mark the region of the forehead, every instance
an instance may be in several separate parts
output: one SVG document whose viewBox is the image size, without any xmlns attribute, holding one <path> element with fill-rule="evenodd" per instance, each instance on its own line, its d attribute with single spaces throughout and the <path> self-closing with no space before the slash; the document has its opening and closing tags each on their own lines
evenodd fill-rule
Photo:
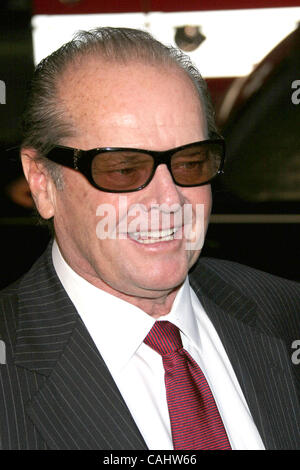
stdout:
<svg viewBox="0 0 300 470">
<path fill-rule="evenodd" d="M 136 63 L 121 64 L 114 63 L 110 64 L 91 58 L 80 65 L 70 66 L 63 76 L 59 86 L 59 94 L 67 114 L 76 130 L 76 136 L 85 147 L 90 149 L 92 145 L 124 145 L 124 131 L 129 139 L 134 139 L 126 145 L 143 146 L 141 141 L 151 140 L 154 133 L 166 134 L 167 130 L 176 134 L 176 128 L 180 133 L 190 128 L 195 135 L 198 129 L 201 134 L 205 133 L 205 123 L 198 94 L 194 85 L 185 72 L 174 66 L 164 66 Z M 194 139 L 187 135 L 184 143 L 188 143 Z"/>
</svg>

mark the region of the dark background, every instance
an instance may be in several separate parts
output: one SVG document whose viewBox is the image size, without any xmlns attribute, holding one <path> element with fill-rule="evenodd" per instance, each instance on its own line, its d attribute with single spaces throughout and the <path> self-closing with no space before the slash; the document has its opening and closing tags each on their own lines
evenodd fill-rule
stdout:
<svg viewBox="0 0 300 470">
<path fill-rule="evenodd" d="M 243 83 L 226 117 L 221 113 L 223 101 L 230 87 L 239 85 L 239 79 L 235 77 L 223 79 L 208 78 L 208 85 L 216 107 L 218 124 L 227 144 L 227 160 L 224 175 L 214 185 L 214 210 L 203 253 L 207 255 L 237 261 L 300 282 L 300 210 L 300 106 L 292 103 L 292 82 L 300 78 L 300 44 L 299 29 L 274 49 L 271 53 Z M 0 287 L 6 286 L 25 272 L 44 249 L 50 237 L 47 229 L 37 224 L 33 211 L 14 202 L 13 185 L 20 178 L 21 170 L 17 151 L 6 152 L 7 148 L 17 146 L 20 140 L 20 116 L 23 108 L 27 86 L 33 71 L 32 33 L 30 24 L 32 12 L 39 12 L 47 2 L 22 0 L 2 0 L 0 20 L 0 79 L 6 83 L 6 104 L 0 107 Z M 75 4 L 54 0 L 48 5 L 60 11 L 76 12 L 76 8 L 92 11 L 101 4 L 102 11 L 125 11 L 128 7 L 119 2 L 99 2 L 84 0 Z M 143 11 L 155 9 L 154 2 L 135 1 L 130 11 Z M 199 3 L 191 0 L 185 6 L 186 10 L 200 10 Z M 266 64 L 270 65 L 268 74 L 253 87 Z M 280 6 L 283 2 L 265 1 L 260 6 Z M 213 3 L 201 2 L 202 9 L 213 9 Z M 172 11 L 172 2 L 165 2 L 165 10 Z M 227 1 L 228 8 L 236 8 L 237 2 Z M 281 6 L 300 5 L 294 1 L 285 3 Z M 249 1 L 244 7 L 259 6 Z M 161 2 L 157 2 L 157 10 L 162 10 Z M 248 93 L 250 83 L 253 93 Z"/>
</svg>

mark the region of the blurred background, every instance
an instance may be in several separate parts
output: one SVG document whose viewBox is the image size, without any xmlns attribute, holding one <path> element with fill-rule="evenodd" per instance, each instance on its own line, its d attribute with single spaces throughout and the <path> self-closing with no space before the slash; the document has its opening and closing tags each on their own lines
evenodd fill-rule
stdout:
<svg viewBox="0 0 300 470">
<path fill-rule="evenodd" d="M 47 229 L 37 224 L 30 195 L 22 173 L 17 149 L 7 152 L 8 148 L 19 146 L 20 138 L 20 120 L 27 88 L 35 65 L 44 57 L 72 38 L 76 30 L 108 25 L 144 28 L 166 44 L 175 45 L 188 53 L 207 81 L 215 107 L 218 126 L 227 143 L 227 158 L 224 175 L 214 185 L 214 209 L 203 253 L 209 256 L 237 261 L 300 282 L 300 22 L 300 0 L 187 0 L 180 2 L 167 0 L 1 0 L 0 7 L 0 270 L 0 289 L 14 281 L 28 269 L 45 248 L 50 238 Z"/>
</svg>

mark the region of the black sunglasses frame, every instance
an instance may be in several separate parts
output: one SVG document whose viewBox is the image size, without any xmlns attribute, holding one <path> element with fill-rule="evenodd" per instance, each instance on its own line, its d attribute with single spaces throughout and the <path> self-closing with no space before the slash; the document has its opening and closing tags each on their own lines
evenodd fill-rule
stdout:
<svg viewBox="0 0 300 470">
<path fill-rule="evenodd" d="M 116 193 L 123 193 L 139 191 L 147 186 L 152 180 L 157 168 L 161 164 L 166 164 L 173 181 L 177 186 L 184 187 L 196 187 L 208 184 L 219 175 L 224 173 L 225 151 L 225 142 L 223 138 L 219 138 L 205 140 L 188 144 L 165 151 L 154 151 L 142 149 L 118 147 L 112 147 L 96 148 L 88 150 L 83 150 L 65 146 L 58 145 L 54 147 L 43 156 L 56 163 L 78 171 L 85 176 L 91 185 L 97 189 L 105 192 Z M 91 171 L 93 158 L 100 153 L 113 152 L 117 151 L 133 151 L 137 153 L 146 153 L 152 157 L 154 161 L 153 168 L 151 174 L 145 183 L 137 188 L 128 190 L 113 190 L 101 187 L 94 182 Z M 220 166 L 216 174 L 208 180 L 199 184 L 189 185 L 185 185 L 177 183 L 173 175 L 171 167 L 171 159 L 174 154 L 182 150 L 198 145 L 202 146 L 208 144 L 219 144 L 222 148 L 222 152 Z"/>
</svg>

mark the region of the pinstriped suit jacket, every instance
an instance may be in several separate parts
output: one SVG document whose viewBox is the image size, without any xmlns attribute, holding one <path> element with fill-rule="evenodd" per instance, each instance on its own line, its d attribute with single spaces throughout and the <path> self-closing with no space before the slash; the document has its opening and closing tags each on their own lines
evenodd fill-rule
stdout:
<svg viewBox="0 0 300 470">
<path fill-rule="evenodd" d="M 77 449 L 132 450 L 148 449 L 104 362 L 74 307 L 61 285 L 52 265 L 50 245 L 45 253 L 22 279 L 2 292 L 0 300 L 0 335 L 6 346 L 6 363 L 0 365 L 0 441 L 2 449 Z M 300 337 L 300 285 L 230 262 L 202 258 L 190 275 L 192 286 L 218 331 L 237 376 L 255 422 L 267 449 L 300 449 L 300 365 L 293 365 L 291 343 Z"/>
</svg>

